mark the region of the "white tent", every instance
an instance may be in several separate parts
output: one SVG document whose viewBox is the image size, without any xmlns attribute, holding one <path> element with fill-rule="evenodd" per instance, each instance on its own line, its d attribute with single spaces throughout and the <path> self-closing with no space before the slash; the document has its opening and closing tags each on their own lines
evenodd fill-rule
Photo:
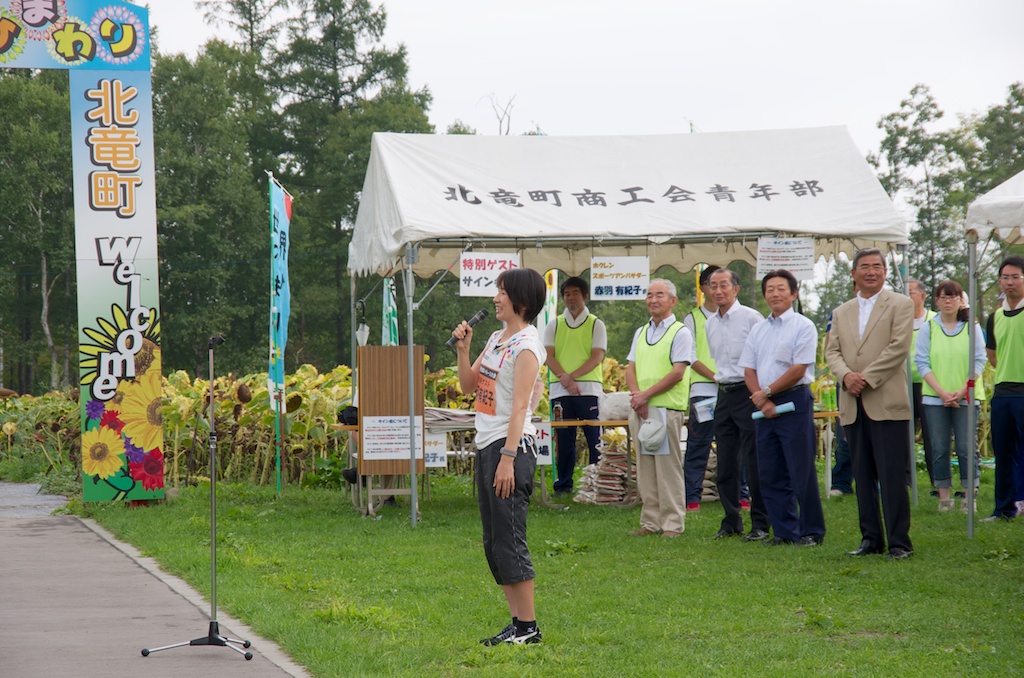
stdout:
<svg viewBox="0 0 1024 678">
<path fill-rule="evenodd" d="M 758 236 L 814 236 L 818 255 L 849 254 L 863 246 L 890 248 L 907 242 L 908 228 L 844 127 L 659 136 L 582 137 L 375 134 L 349 253 L 351 275 L 404 273 L 410 365 L 412 360 L 415 275 L 427 276 L 456 267 L 461 250 L 519 251 L 523 265 L 542 271 L 556 268 L 574 276 L 589 268 L 591 256 L 649 256 L 652 270 L 668 264 L 684 272 L 705 261 L 726 264 L 740 259 L 755 264 Z M 413 526 L 417 518 L 416 483 L 411 481 Z M 411 474 L 415 476 L 415 455 L 410 451 Z M 410 412 L 414 411 L 413 387 L 410 383 Z"/>
<path fill-rule="evenodd" d="M 450 266 L 459 249 L 491 247 L 520 250 L 524 265 L 543 271 L 554 268 L 577 275 L 590 266 L 590 256 L 648 255 L 653 270 L 666 264 L 685 271 L 702 262 L 754 261 L 758 235 L 792 234 L 818 237 L 818 254 L 832 255 L 871 245 L 886 246 L 907 241 L 907 227 L 843 126 L 806 129 L 658 136 L 582 137 L 375 134 L 350 251 L 349 268 L 355 274 L 384 272 L 401 265 L 407 244 L 417 247 L 415 273 L 426 276 Z"/>
<path fill-rule="evenodd" d="M 969 206 L 966 219 L 969 264 L 968 291 L 970 301 L 969 328 L 974 326 L 978 301 L 977 283 L 979 274 L 977 263 L 977 245 L 980 240 L 1000 239 L 1006 244 L 1024 244 L 1024 172 L 1020 172 L 980 197 Z M 968 537 L 973 536 L 974 517 L 973 502 L 969 500 Z M 975 407 L 969 409 L 968 430 L 976 430 Z M 969 361 L 975 352 L 974 334 L 970 333 Z M 970 460 L 976 455 L 976 437 L 971 437 Z M 973 500 L 973 482 L 969 482 L 968 499 Z M 969 480 L 973 480 L 974 464 L 969 463 Z M 969 399 L 974 400 L 973 388 L 970 388 Z"/>
<path fill-rule="evenodd" d="M 966 228 L 969 235 L 973 233 L 978 239 L 983 240 L 994 235 L 1008 244 L 1024 244 L 1024 171 L 1012 177 L 977 199 L 969 206 L 966 219 Z"/>
</svg>

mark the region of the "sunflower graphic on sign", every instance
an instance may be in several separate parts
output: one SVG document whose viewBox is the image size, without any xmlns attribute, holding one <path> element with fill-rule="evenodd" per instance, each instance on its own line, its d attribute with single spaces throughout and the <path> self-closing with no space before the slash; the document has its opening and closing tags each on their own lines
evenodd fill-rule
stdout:
<svg viewBox="0 0 1024 678">
<path fill-rule="evenodd" d="M 97 318 L 97 326 L 84 328 L 83 333 L 90 341 L 80 343 L 83 402 L 82 471 L 85 478 L 85 501 L 149 499 L 161 498 L 164 486 L 163 432 L 163 391 L 159 342 L 159 321 L 155 309 L 136 318 L 134 323 L 119 305 L 113 304 L 110 318 Z M 122 363 L 115 392 L 102 400 L 93 393 L 92 387 L 113 362 L 111 355 L 120 356 L 128 353 L 130 362 Z"/>
</svg>

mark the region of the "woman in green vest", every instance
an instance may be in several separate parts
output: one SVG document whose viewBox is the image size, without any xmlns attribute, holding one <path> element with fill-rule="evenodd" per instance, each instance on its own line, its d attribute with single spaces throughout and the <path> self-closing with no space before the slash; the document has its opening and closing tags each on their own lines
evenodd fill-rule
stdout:
<svg viewBox="0 0 1024 678">
<path fill-rule="evenodd" d="M 968 457 L 969 435 L 976 435 L 976 431 L 968 431 L 968 406 L 977 406 L 985 397 L 981 378 L 976 381 L 974 402 L 969 404 L 966 398 L 969 379 L 976 379 L 981 373 L 985 365 L 984 340 L 980 327 L 976 324 L 974 328 L 976 347 L 973 363 L 973 374 L 969 375 L 969 335 L 967 330 L 968 311 L 961 284 L 951 280 L 946 280 L 937 285 L 934 297 L 940 313 L 920 328 L 916 342 L 915 364 L 924 382 L 922 397 L 925 419 L 932 440 L 932 462 L 935 486 L 939 494 L 939 512 L 953 509 L 953 500 L 950 496 L 951 478 L 951 437 L 955 440 L 962 489 L 966 489 L 968 478 Z M 979 465 L 975 457 L 974 484 L 978 488 Z M 961 503 L 961 510 L 967 511 L 966 495 Z"/>
</svg>

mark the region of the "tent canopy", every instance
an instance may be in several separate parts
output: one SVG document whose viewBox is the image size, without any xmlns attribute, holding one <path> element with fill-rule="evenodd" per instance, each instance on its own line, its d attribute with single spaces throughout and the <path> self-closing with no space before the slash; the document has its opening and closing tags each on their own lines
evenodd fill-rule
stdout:
<svg viewBox="0 0 1024 678">
<path fill-rule="evenodd" d="M 524 265 L 543 271 L 554 268 L 576 275 L 589 267 L 591 256 L 649 255 L 652 271 L 666 264 L 685 271 L 705 261 L 755 260 L 757 236 L 799 235 L 816 237 L 818 254 L 832 255 L 865 246 L 885 247 L 907 241 L 907 222 L 894 207 L 844 126 L 807 129 L 649 136 L 583 137 L 375 134 L 349 254 L 349 270 L 358 275 L 387 272 L 403 266 L 406 244 L 418 246 L 413 271 L 423 277 L 456 264 L 459 250 L 520 251 Z"/>
<path fill-rule="evenodd" d="M 966 219 L 966 230 L 975 232 L 981 241 L 994 234 L 1008 244 L 1024 244 L 1024 171 L 1017 174 L 978 198 L 969 206 Z"/>
</svg>

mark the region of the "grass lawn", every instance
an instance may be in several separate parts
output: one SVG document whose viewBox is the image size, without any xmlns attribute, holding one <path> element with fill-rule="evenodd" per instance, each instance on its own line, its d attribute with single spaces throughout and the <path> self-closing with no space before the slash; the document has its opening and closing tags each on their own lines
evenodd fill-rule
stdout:
<svg viewBox="0 0 1024 678">
<path fill-rule="evenodd" d="M 505 601 L 490 577 L 482 553 L 476 504 L 468 477 L 434 477 L 431 502 L 423 502 L 418 527 L 411 527 L 407 502 L 385 510 L 381 520 L 362 518 L 350 505 L 347 492 L 288 488 L 280 499 L 272 489 L 244 485 L 218 486 L 218 604 L 273 641 L 317 676 L 662 676 L 711 675 L 784 676 L 824 674 L 927 676 L 1008 676 L 1024 674 L 1024 520 L 979 524 L 973 540 L 966 539 L 966 517 L 959 513 L 938 514 L 924 476 L 920 504 L 914 509 L 911 533 L 916 553 L 911 560 L 890 563 L 879 556 L 852 558 L 843 554 L 860 543 L 853 496 L 825 501 L 828 534 L 822 548 L 770 547 L 733 540 L 711 541 L 723 515 L 718 503 L 704 504 L 701 512 L 688 515 L 684 536 L 675 540 L 626 536 L 638 523 L 639 510 L 569 504 L 566 512 L 531 506 L 529 540 L 537 574 L 537 609 L 545 643 L 536 646 L 483 648 L 477 641 L 507 624 Z M 118 505 L 90 505 L 85 512 L 201 591 L 209 593 L 209 487 L 186 489 L 175 502 L 134 510 Z M 979 518 L 992 511 L 992 472 L 983 471 Z"/>
</svg>

